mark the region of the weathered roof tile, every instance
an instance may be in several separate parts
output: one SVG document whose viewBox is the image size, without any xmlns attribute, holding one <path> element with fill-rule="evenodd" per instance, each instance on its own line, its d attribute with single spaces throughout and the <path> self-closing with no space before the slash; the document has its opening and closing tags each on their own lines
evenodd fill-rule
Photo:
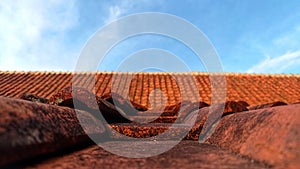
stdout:
<svg viewBox="0 0 300 169">
<path fill-rule="evenodd" d="M 31 93 L 45 98 L 49 98 L 58 91 L 72 84 L 72 80 L 74 80 L 73 84 L 82 85 L 90 89 L 94 89 L 95 93 L 99 96 L 110 93 L 112 86 L 112 79 L 115 79 L 114 91 L 123 96 L 129 88 L 129 96 L 131 101 L 145 106 L 149 106 L 149 94 L 155 89 L 161 89 L 163 93 L 167 98 L 167 105 L 175 105 L 183 100 L 191 99 L 195 101 L 203 101 L 211 104 L 211 88 L 209 75 L 214 76 L 219 76 L 223 74 L 201 73 L 187 73 L 183 74 L 177 73 L 140 73 L 136 74 L 128 73 L 110 73 L 106 72 L 88 73 L 77 73 L 61 72 L 57 73 L 47 72 L 0 72 L 0 95 L 10 97 L 17 98 L 24 93 Z M 270 102 L 281 101 L 287 103 L 299 102 L 300 90 L 294 90 L 300 88 L 300 75 L 273 75 L 251 74 L 240 74 L 224 73 L 226 80 L 227 92 L 226 101 L 246 101 L 251 106 L 262 104 Z M 199 91 L 197 91 L 191 87 L 194 78 Z M 181 98 L 181 92 L 185 92 L 189 98 Z M 156 102 L 161 102 L 161 96 L 157 96 Z M 199 92 L 200 98 L 196 98 L 195 92 Z M 183 91 L 180 91 L 179 85 L 184 86 Z M 134 77 L 130 83 L 130 77 Z"/>
</svg>

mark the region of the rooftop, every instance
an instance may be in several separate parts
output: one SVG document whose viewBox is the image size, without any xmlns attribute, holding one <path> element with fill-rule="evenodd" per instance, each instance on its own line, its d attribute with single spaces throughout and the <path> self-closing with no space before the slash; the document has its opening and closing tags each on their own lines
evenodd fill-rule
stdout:
<svg viewBox="0 0 300 169">
<path fill-rule="evenodd" d="M 116 85 L 113 90 L 121 95 L 125 93 L 126 88 L 125 84 L 129 85 L 129 97 L 131 101 L 145 106 L 149 106 L 149 94 L 155 89 L 160 89 L 167 98 L 167 105 L 173 105 L 185 100 L 203 101 L 210 104 L 212 95 L 211 87 L 210 76 L 217 76 L 224 75 L 226 79 L 226 93 L 226 101 L 245 101 L 250 105 L 257 105 L 271 102 L 280 101 L 288 103 L 300 102 L 300 87 L 300 75 L 276 74 L 250 74 L 228 73 L 217 73 L 213 74 L 196 72 L 190 73 L 122 73 L 106 72 L 86 73 L 54 72 L 0 72 L 0 96 L 4 96 L 14 98 L 18 98 L 25 93 L 31 93 L 45 98 L 49 98 L 62 89 L 72 85 L 72 79 L 76 74 L 75 83 L 93 89 L 97 96 L 102 96 L 110 92 L 112 88 L 112 79 L 114 79 Z M 196 81 L 197 91 L 190 85 Z M 200 97 L 195 99 L 196 93 L 198 91 Z M 181 98 L 181 92 L 185 92 L 184 98 Z M 157 103 L 161 101 L 161 98 L 156 98 Z M 180 86 L 184 86 L 183 91 L 180 91 Z M 128 81 L 129 78 L 133 78 L 131 82 Z M 88 82 L 92 82 L 95 77 L 94 84 Z"/>
<path fill-rule="evenodd" d="M 0 166 L 11 168 L 67 168 L 71 166 L 77 168 L 173 168 L 299 168 L 300 128 L 300 104 L 300 75 L 219 73 L 201 73 L 197 72 L 183 73 L 127 73 L 105 72 L 74 73 L 68 72 L 0 72 L 0 152 L 7 155 L 0 157 Z M 113 119 L 110 124 L 106 124 L 93 114 L 94 108 L 92 104 L 87 104 L 88 109 L 74 111 L 73 105 L 66 98 L 75 98 L 81 101 L 88 101 L 92 91 L 100 99 L 96 108 L 103 109 L 102 114 L 110 115 L 125 110 L 109 102 L 111 98 L 111 92 L 119 94 L 117 101 L 125 106 L 126 89 L 128 90 L 129 100 L 137 106 L 149 108 L 162 104 L 165 95 L 168 108 L 153 121 L 147 124 L 134 122 L 136 119 L 153 118 L 158 112 L 140 110 L 135 114 L 131 112 L 130 121 L 120 123 Z M 160 149 L 173 143 L 178 133 L 187 128 L 187 124 L 192 118 L 196 118 L 196 122 L 182 141 L 170 150 L 159 155 L 147 158 L 130 158 L 118 156 L 107 151 L 93 142 L 88 136 L 94 135 L 109 139 L 100 141 L 101 145 L 112 147 L 123 145 L 116 153 L 130 153 L 137 149 L 146 150 L 138 153 L 148 153 L 155 151 L 155 144 Z M 219 104 L 212 103 L 212 86 L 223 86 L 222 77 L 226 80 L 226 88 L 216 89 L 216 97 L 220 103 L 225 103 L 222 117 L 219 122 L 214 121 L 214 111 L 219 110 Z M 63 104 L 53 105 L 49 102 L 45 103 L 23 100 L 22 96 L 27 93 L 32 94 L 47 100 L 56 97 L 61 98 Z M 134 138 L 149 138 L 146 146 L 139 143 L 120 139 L 116 133 Z M 216 126 L 214 132 L 202 142 L 197 142 L 201 135 L 210 131 L 210 126 Z M 76 86 L 84 86 L 86 90 L 69 91 L 72 84 Z M 170 134 L 161 140 L 157 140 L 158 136 L 167 130 Z M 223 92 L 227 93 L 224 101 L 219 94 Z M 177 105 L 185 105 L 183 109 L 178 110 Z M 160 89 L 162 93 L 152 93 L 156 89 Z M 212 84 L 210 77 L 218 79 Z M 190 87 L 196 81 L 196 88 Z M 187 100 L 194 103 L 186 103 Z M 117 115 L 113 118 L 121 118 Z M 112 128 L 116 132 L 110 132 Z M 184 115 L 179 116 L 179 112 Z M 198 102 L 202 104 L 193 104 Z"/>
</svg>

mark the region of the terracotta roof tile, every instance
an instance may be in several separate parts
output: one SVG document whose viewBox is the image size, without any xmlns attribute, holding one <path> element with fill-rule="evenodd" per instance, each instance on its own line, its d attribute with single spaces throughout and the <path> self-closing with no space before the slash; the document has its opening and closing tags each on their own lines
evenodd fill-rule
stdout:
<svg viewBox="0 0 300 169">
<path fill-rule="evenodd" d="M 264 110 L 257 110 L 249 112 L 237 113 L 231 114 L 234 112 L 246 111 L 252 107 L 257 108 L 271 107 L 278 105 L 300 102 L 300 75 L 268 75 L 260 74 L 202 73 L 197 72 L 191 73 L 123 73 L 101 72 L 94 73 L 42 72 L 0 72 L 0 95 L 15 98 L 19 98 L 24 93 L 33 93 L 26 96 L 30 100 L 35 99 L 39 100 L 39 96 L 49 98 L 63 89 L 67 91 L 65 96 L 68 96 L 64 103 L 69 104 L 71 98 L 70 89 L 71 84 L 78 86 L 83 86 L 107 101 L 102 100 L 101 103 L 110 102 L 109 95 L 113 92 L 121 96 L 118 101 L 123 104 L 123 107 L 128 108 L 128 102 L 124 103 L 124 97 L 128 91 L 128 97 L 134 105 L 145 106 L 148 108 L 129 115 L 130 119 L 138 122 L 119 124 L 120 117 L 114 117 L 110 127 L 123 134 L 131 137 L 144 138 L 157 135 L 165 131 L 174 123 L 176 127 L 172 129 L 170 137 L 175 136 L 188 126 L 181 125 L 182 120 L 189 125 L 191 119 L 195 117 L 195 112 L 199 115 L 196 120 L 195 124 L 185 139 L 198 140 L 201 131 L 207 132 L 209 128 L 203 124 L 208 121 L 209 126 L 213 125 L 215 119 L 208 116 L 209 110 L 221 108 L 218 104 L 198 110 L 195 106 L 195 102 L 190 105 L 187 100 L 207 102 L 202 107 L 211 105 L 212 90 L 210 76 L 219 77 L 225 76 L 227 88 L 226 105 L 220 122 L 221 126 L 217 126 L 217 133 L 212 136 L 210 142 L 247 156 L 259 161 L 264 160 L 268 164 L 274 164 L 280 167 L 280 163 L 267 161 L 275 157 L 283 156 L 281 152 L 294 155 L 292 149 L 284 148 L 279 150 L 273 157 L 273 152 L 270 152 L 270 158 L 266 156 L 262 157 L 251 154 L 263 150 L 254 145 L 257 143 L 264 143 L 269 144 L 269 140 L 276 140 L 270 146 L 276 148 L 280 145 L 285 145 L 287 137 L 277 137 L 281 134 L 286 135 L 292 134 L 297 128 L 296 123 L 292 123 L 297 114 L 297 109 L 291 109 L 299 105 L 293 105 L 289 108 L 267 108 Z M 47 122 L 48 117 L 47 110 L 56 111 L 72 110 L 56 106 L 34 103 L 11 99 L 15 103 L 21 103 L 21 110 L 14 106 L 14 111 L 21 113 L 28 108 L 27 104 L 39 110 L 45 108 L 44 113 L 47 117 L 39 119 L 38 124 L 45 126 L 52 124 Z M 103 112 L 116 114 L 116 107 L 110 104 L 105 104 L 110 106 Z M 57 123 L 57 118 L 66 119 L 58 113 L 51 113 L 50 118 Z M 244 149 L 235 149 L 235 146 L 255 146 L 245 152 Z M 92 96 L 90 92 L 83 94 L 78 90 L 79 95 L 83 96 L 83 100 Z M 3 109 L 1 109 L 5 116 L 10 108 L 4 108 L 9 104 L 5 103 Z M 226 89 L 218 89 L 216 95 L 216 99 L 221 99 L 220 92 Z M 40 112 L 33 109 L 29 109 L 30 114 L 35 114 L 39 116 Z M 183 112 L 177 114 L 178 108 L 182 105 L 186 108 Z M 141 124 L 137 121 L 151 121 L 151 119 L 155 120 L 147 124 Z M 244 141 L 248 137 L 254 139 L 246 144 Z M 218 79 L 213 85 L 219 85 L 223 82 Z M 163 114 L 159 114 L 156 108 L 162 108 Z M 297 137 L 291 141 L 292 145 L 296 145 Z M 64 132 L 69 130 L 61 130 L 55 128 L 53 131 Z M 263 120 L 267 114 L 270 117 L 268 121 Z M 271 112 L 276 110 L 282 110 L 277 114 Z M 71 125 L 74 123 L 62 123 L 62 125 Z M 152 92 L 156 89 L 162 90 L 160 92 Z M 271 132 L 267 136 L 260 134 Z M 113 138 L 117 138 L 117 135 L 109 135 Z M 290 159 L 286 157 L 288 163 L 292 163 Z M 73 127 L 66 127 L 73 132 Z M 195 81 L 197 88 L 192 87 Z M 85 106 L 94 109 L 90 104 Z M 66 117 L 71 121 L 67 112 Z M 4 101 L 10 99 L 2 97 Z M 22 121 L 18 121 L 17 124 L 22 124 Z M 291 112 L 286 116 L 286 111 Z M 166 100 L 166 105 L 162 104 Z M 269 102 L 271 104 L 262 105 Z M 78 122 L 73 124 L 78 126 Z M 26 113 L 20 117 L 26 116 Z M 75 132 L 76 135 L 81 132 Z M 258 136 L 262 138 L 257 140 Z M 239 133 L 243 130 L 242 135 Z M 150 111 L 143 111 L 149 109 Z M 180 120 L 175 122 L 176 119 Z M 71 112 L 69 114 L 75 114 Z"/>
<path fill-rule="evenodd" d="M 255 159 L 266 162 L 276 168 L 299 168 L 300 164 L 299 159 L 300 156 L 299 151 L 300 144 L 299 140 L 300 138 L 299 131 L 300 117 L 299 113 L 300 109 L 300 104 L 274 107 L 262 110 L 254 110 L 242 113 L 233 114 L 222 118 L 215 131 L 212 135 L 206 142 L 211 144 L 215 144 L 223 148 L 232 150 L 232 151 L 249 157 Z"/>
<path fill-rule="evenodd" d="M 225 73 L 221 74 L 207 73 L 140 73 L 136 74 L 130 73 L 114 73 L 108 72 L 86 73 L 76 73 L 60 72 L 56 73 L 50 72 L 0 72 L 0 95 L 14 98 L 18 98 L 24 93 L 31 93 L 42 97 L 49 98 L 58 91 L 72 84 L 72 80 L 74 85 L 83 85 L 90 89 L 93 89 L 98 96 L 102 96 L 111 92 L 113 79 L 116 83 L 113 87 L 114 91 L 124 97 L 129 87 L 129 99 L 133 102 L 150 107 L 149 96 L 154 89 L 161 89 L 163 94 L 154 93 L 154 104 L 162 104 L 163 95 L 167 98 L 167 105 L 174 105 L 184 100 L 191 99 L 197 101 L 197 100 L 211 103 L 211 94 L 210 75 L 215 76 L 225 75 L 226 79 L 227 94 L 226 101 L 245 101 L 252 106 L 271 102 L 280 101 L 287 103 L 292 103 L 300 101 L 300 86 L 300 75 L 279 75 L 257 74 L 239 74 Z M 186 93 L 188 98 L 181 97 L 179 85 L 184 87 L 182 92 Z M 196 81 L 197 90 L 191 88 L 194 78 Z M 200 98 L 196 98 L 195 92 L 200 94 Z M 129 78 L 132 77 L 131 83 Z"/>
</svg>

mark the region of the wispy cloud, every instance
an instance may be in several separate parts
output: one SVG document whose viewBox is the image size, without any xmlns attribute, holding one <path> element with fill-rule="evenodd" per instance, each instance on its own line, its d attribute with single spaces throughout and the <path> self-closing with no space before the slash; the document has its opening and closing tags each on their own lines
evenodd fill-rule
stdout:
<svg viewBox="0 0 300 169">
<path fill-rule="evenodd" d="M 55 0 L 45 1 L 34 0 L 22 1 L 16 1 L 4 0 L 0 2 L 0 44 L 1 48 L 0 55 L 0 70 L 62 70 L 66 69 L 66 65 L 70 65 L 67 69 L 74 66 L 67 62 L 63 64 L 72 53 L 70 50 L 66 50 L 67 46 L 63 43 L 65 36 L 65 32 L 77 24 L 77 11 L 74 1 L 68 1 L 69 3 Z"/>
<path fill-rule="evenodd" d="M 108 23 L 115 20 L 120 17 L 120 16 L 122 13 L 122 12 L 119 6 L 112 6 L 110 7 L 109 8 L 109 13 L 108 17 L 105 21 L 105 23 Z"/>
<path fill-rule="evenodd" d="M 259 40 L 257 39 L 251 42 L 253 48 L 254 45 L 253 51 L 256 51 L 256 56 L 255 60 L 264 57 L 264 59 L 259 61 L 246 70 L 246 72 L 251 73 L 299 73 L 300 61 L 300 48 L 299 50 L 300 43 L 299 39 L 300 35 L 300 30 L 298 26 L 293 23 L 280 32 L 277 33 L 273 31 L 274 32 L 265 38 Z M 249 41 L 251 41 L 251 37 L 249 37 Z"/>
<path fill-rule="evenodd" d="M 107 16 L 105 15 L 104 23 L 106 24 L 111 22 L 123 16 L 130 14 L 142 12 L 157 11 L 162 10 L 160 9 L 165 8 L 166 4 L 166 2 L 157 0 L 151 0 L 153 1 L 145 0 L 139 0 L 138 2 L 133 0 L 123 0 L 121 1 L 117 1 L 117 3 L 110 3 L 107 7 L 107 11 L 105 11 L 109 14 Z M 113 2 L 115 1 L 110 1 Z"/>
<path fill-rule="evenodd" d="M 288 52 L 280 56 L 279 56 L 272 58 L 268 56 L 267 56 L 265 60 L 262 61 L 256 65 L 255 65 L 246 71 L 249 73 L 281 73 L 290 67 L 294 67 L 295 66 L 300 67 L 300 50 L 293 52 Z"/>
<path fill-rule="evenodd" d="M 275 38 L 273 41 L 273 46 L 277 46 L 275 47 L 279 48 L 293 50 L 298 49 L 300 45 L 299 39 L 300 35 L 300 26 L 295 26 L 297 27 L 292 28 L 289 30 L 284 34 L 280 36 Z"/>
<path fill-rule="evenodd" d="M 63 1 L 53 0 L 45 1 L 33 0 L 29 0 L 25 2 L 19 1 L 1 0 L 0 5 L 0 70 L 23 70 L 27 71 L 37 70 L 41 71 L 45 70 L 49 71 L 72 71 L 75 67 L 78 56 L 85 42 L 91 36 L 96 27 L 100 27 L 123 16 L 137 12 L 142 12 L 147 7 L 151 7 L 152 1 L 142 0 L 138 3 L 132 0 L 101 2 L 92 2 L 95 6 L 89 12 L 85 8 L 90 6 L 75 0 Z M 101 16 L 100 20 L 95 17 L 95 12 L 99 12 Z M 93 32 L 89 35 L 89 31 Z M 117 34 L 113 34 L 115 37 Z"/>
<path fill-rule="evenodd" d="M 122 0 L 124 1 L 119 1 L 121 2 L 117 5 L 110 5 L 108 8 L 108 15 L 106 19 L 104 21 L 105 24 L 109 23 L 117 19 L 122 16 L 127 14 L 131 12 L 133 5 L 133 4 L 132 0 Z"/>
</svg>

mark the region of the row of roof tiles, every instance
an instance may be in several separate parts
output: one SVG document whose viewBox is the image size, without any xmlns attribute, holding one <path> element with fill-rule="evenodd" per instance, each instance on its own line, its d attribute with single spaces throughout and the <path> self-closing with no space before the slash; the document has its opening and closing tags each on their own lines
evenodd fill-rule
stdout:
<svg viewBox="0 0 300 169">
<path fill-rule="evenodd" d="M 144 74 L 163 75 L 167 74 L 174 75 L 172 74 L 183 75 L 217 75 L 236 76 L 262 76 L 281 77 L 300 77 L 300 74 L 275 74 L 265 73 L 267 74 L 261 73 L 248 73 L 228 72 L 118 72 L 108 71 L 104 71 L 98 72 L 100 71 L 90 72 L 83 72 L 59 71 L 0 71 L 0 73 L 11 74 L 29 74 L 27 73 L 34 74 L 80 74 L 93 74 L 97 73 L 108 74 Z"/>
<path fill-rule="evenodd" d="M 102 96 L 111 92 L 111 90 L 123 96 L 128 92 L 130 101 L 146 106 L 150 107 L 149 96 L 151 96 L 155 104 L 160 104 L 166 100 L 168 105 L 176 104 L 183 100 L 204 101 L 210 104 L 212 96 L 211 78 L 209 73 L 198 73 L 194 72 L 188 73 L 117 73 L 102 72 L 90 73 L 50 72 L 0 72 L 0 95 L 4 96 L 17 98 L 24 93 L 32 93 L 42 97 L 49 98 L 58 91 L 73 84 L 77 86 L 83 86 L 94 91 L 98 96 Z M 251 105 L 255 105 L 277 101 L 282 101 L 288 103 L 300 102 L 300 75 L 272 75 L 238 74 L 225 73 L 213 75 L 224 75 L 226 82 L 226 88 L 216 89 L 217 93 L 216 98 L 221 100 L 224 99 L 220 93 L 226 91 L 226 101 L 237 101 L 242 100 L 247 102 Z M 217 86 L 223 83 L 221 79 L 217 79 Z M 153 92 L 155 89 L 159 89 L 163 92 Z M 196 88 L 191 85 L 195 84 Z"/>
</svg>

